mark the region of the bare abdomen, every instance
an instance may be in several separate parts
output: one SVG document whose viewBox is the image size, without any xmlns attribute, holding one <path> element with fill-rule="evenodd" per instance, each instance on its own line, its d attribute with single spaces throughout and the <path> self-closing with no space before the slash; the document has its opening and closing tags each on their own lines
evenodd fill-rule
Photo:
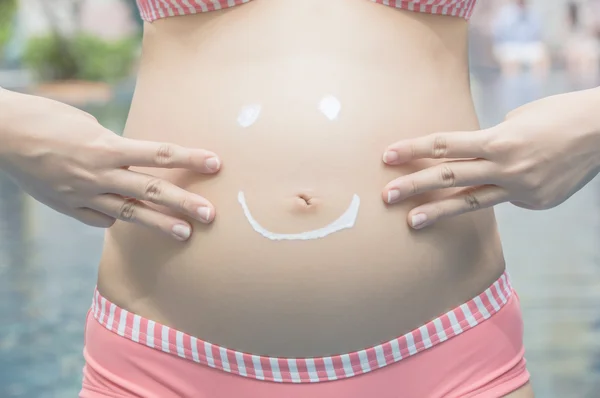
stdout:
<svg viewBox="0 0 600 398">
<path fill-rule="evenodd" d="M 381 164 L 382 149 L 395 141 L 439 131 L 478 129 L 468 85 L 464 21 L 401 12 L 367 2 L 330 2 L 325 11 L 341 6 L 337 20 L 311 17 L 309 34 L 301 35 L 297 1 L 293 19 L 284 2 L 249 3 L 228 15 L 182 17 L 176 27 L 163 20 L 148 27 L 140 76 L 126 131 L 128 137 L 172 142 L 212 150 L 222 156 L 223 168 L 216 177 L 202 177 L 186 171 L 142 170 L 166 178 L 211 200 L 218 212 L 211 226 L 196 224 L 193 238 L 183 245 L 129 224 L 118 223 L 108 233 L 98 284 L 102 294 L 120 306 L 216 344 L 241 351 L 274 356 L 313 356 L 353 351 L 398 336 L 481 292 L 502 273 L 504 265 L 492 210 L 448 220 L 421 232 L 410 231 L 405 216 L 414 205 L 436 197 L 425 195 L 390 208 L 381 201 L 382 186 L 394 178 L 431 164 L 420 161 L 395 170 Z M 253 219 L 265 230 L 279 236 L 318 230 L 338 219 L 358 196 L 360 203 L 354 224 L 317 239 L 272 239 L 256 230 L 240 202 L 240 191 Z M 184 34 L 187 25 L 190 32 L 179 46 L 173 44 L 177 34 Z"/>
</svg>

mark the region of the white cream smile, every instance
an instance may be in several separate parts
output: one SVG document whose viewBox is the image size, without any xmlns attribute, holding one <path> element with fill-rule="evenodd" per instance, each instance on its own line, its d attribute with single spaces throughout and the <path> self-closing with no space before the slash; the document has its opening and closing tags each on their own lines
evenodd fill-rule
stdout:
<svg viewBox="0 0 600 398">
<path fill-rule="evenodd" d="M 344 229 L 352 228 L 357 218 L 360 204 L 360 199 L 358 195 L 354 194 L 351 204 L 345 212 L 336 220 L 327 226 L 314 230 L 305 232 L 290 234 L 286 234 L 276 233 L 269 231 L 260 225 L 253 217 L 250 212 L 246 203 L 244 194 L 241 190 L 238 194 L 238 200 L 241 205 L 245 215 L 254 230 L 266 238 L 273 240 L 307 240 L 323 238 L 326 236 Z"/>
</svg>

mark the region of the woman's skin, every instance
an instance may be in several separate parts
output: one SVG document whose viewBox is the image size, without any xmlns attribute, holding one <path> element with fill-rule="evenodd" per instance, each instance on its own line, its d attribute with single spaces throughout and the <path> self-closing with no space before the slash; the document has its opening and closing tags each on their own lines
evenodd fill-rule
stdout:
<svg viewBox="0 0 600 398">
<path fill-rule="evenodd" d="M 439 194 L 423 195 L 390 207 L 381 200 L 381 189 L 395 178 L 433 165 L 439 161 L 422 160 L 391 168 L 382 163 L 382 150 L 397 139 L 421 137 L 441 130 L 476 130 L 480 128 L 470 93 L 467 50 L 468 23 L 463 19 L 402 11 L 367 1 L 329 0 L 281 0 L 252 2 L 227 10 L 159 20 L 145 27 L 138 79 L 124 134 L 126 138 L 173 142 L 184 147 L 201 147 L 216 152 L 223 161 L 218 175 L 204 176 L 182 170 L 165 170 L 133 167 L 129 170 L 154 176 L 212 201 L 218 214 L 210 226 L 189 220 L 195 232 L 184 245 L 129 223 L 117 222 L 107 233 L 99 271 L 98 289 L 107 299 L 132 312 L 234 350 L 278 357 L 319 356 L 350 352 L 397 337 L 462 304 L 489 287 L 504 271 L 504 259 L 492 209 L 441 222 L 425 231 L 413 231 L 404 221 L 411 207 L 439 198 Z M 268 231 L 291 234 L 318 229 L 331 223 L 345 212 L 355 194 L 361 199 L 355 226 L 313 241 L 270 241 L 252 229 L 237 199 L 242 190 L 252 216 Z M 332 117 L 322 111 L 324 98 L 339 103 L 339 115 Z M 238 123 L 248 108 L 261 110 L 254 124 Z"/>
<path fill-rule="evenodd" d="M 439 218 L 509 200 L 529 208 L 547 208 L 562 202 L 599 171 L 598 89 L 548 98 L 522 107 L 499 126 L 479 132 L 469 94 L 466 61 L 466 24 L 459 19 L 406 13 L 365 2 L 330 1 L 326 5 L 310 1 L 290 14 L 282 0 L 276 8 L 260 8 L 263 2 L 250 3 L 230 12 L 175 18 L 147 25 L 140 79 L 124 139 L 111 134 L 86 113 L 53 101 L 0 90 L 0 167 L 38 200 L 92 225 L 107 227 L 117 218 L 153 227 L 155 231 L 119 221 L 108 235 L 98 284 L 103 294 L 123 307 L 225 346 L 273 355 L 322 355 L 366 347 L 396 336 L 480 292 L 504 269 L 492 212 L 486 209 L 442 222 L 415 233 L 402 221 L 424 212 L 429 226 Z M 276 245 L 250 230 L 234 198 L 238 189 L 245 188 L 258 219 L 273 228 L 317 227 L 340 214 L 357 190 L 363 201 L 356 228 L 316 241 Z M 230 122 L 253 93 L 278 113 L 262 116 L 262 125 L 251 131 L 241 131 Z M 324 88 L 338 89 L 344 112 L 334 127 L 310 106 Z M 265 36 L 253 49 L 245 69 L 227 69 L 227 56 L 244 52 L 235 35 L 262 31 Z M 386 77 L 365 79 L 358 59 L 363 59 L 369 43 L 372 55 Z M 448 179 L 456 186 L 495 185 L 474 193 L 467 202 L 459 196 L 448 199 Z M 170 234 L 174 225 L 192 225 L 196 233 L 185 243 L 165 240 L 159 231 Z M 314 30 L 324 35 L 292 36 L 299 11 L 311 16 Z M 311 186 L 323 200 L 315 212 L 292 197 Z M 281 74 L 259 68 L 260 56 L 275 48 Z M 215 173 L 202 164 L 217 153 L 223 169 L 215 178 L 199 178 L 197 173 Z M 220 215 L 207 230 L 195 209 L 207 206 Z M 398 139 L 402 140 L 386 149 L 398 152 L 397 168 L 381 164 L 382 150 Z M 398 205 L 385 207 L 379 198 L 382 185 L 384 202 L 390 189 L 399 188 Z M 318 16 L 333 10 L 347 14 L 333 27 Z M 319 335 L 294 336 L 297 326 L 304 332 L 307 323 L 321 327 Z M 327 58 L 333 48 L 343 48 L 335 57 L 344 58 L 344 68 L 336 69 L 335 59 Z M 289 55 L 310 48 L 315 52 L 299 61 Z M 320 147 L 328 148 L 340 136 L 336 154 L 314 150 Z M 510 397 L 531 397 L 528 386 Z M 348 57 L 357 61 L 356 70 L 346 66 Z M 440 159 L 462 159 L 441 167 Z M 207 59 L 220 54 L 213 70 Z M 300 337 L 291 345 L 280 336 Z M 437 191 L 406 199 L 424 189 Z M 245 70 L 253 79 L 234 78 Z M 276 28 L 282 33 L 278 38 L 266 34 Z M 164 170 L 162 165 L 190 171 Z M 275 83 L 261 91 L 269 78 Z M 413 35 L 421 40 L 399 40 Z M 358 26 L 373 34 L 367 38 Z M 236 30 L 234 22 L 248 25 Z M 292 91 L 297 97 L 280 97 Z M 208 147 L 215 152 L 190 148 Z M 294 132 L 305 140 L 293 140 Z M 301 155 L 312 148 L 311 157 Z"/>
<path fill-rule="evenodd" d="M 34 198 L 54 209 L 89 225 L 106 228 L 112 226 L 117 218 L 158 230 L 178 240 L 187 240 L 191 232 L 189 223 L 180 217 L 184 214 L 203 223 L 213 222 L 215 213 L 214 206 L 201 196 L 187 192 L 166 181 L 129 170 L 132 165 L 159 168 L 184 168 L 197 173 L 214 174 L 220 169 L 220 160 L 214 153 L 205 150 L 185 148 L 168 143 L 133 140 L 120 137 L 101 126 L 94 117 L 80 110 L 53 100 L 8 91 L 0 89 L 0 169 L 6 173 Z M 151 209 L 141 201 L 162 205 L 170 209 L 173 215 Z M 210 209 L 208 219 L 204 209 Z M 130 211 L 135 204 L 135 215 Z"/>
<path fill-rule="evenodd" d="M 489 207 L 508 201 L 525 209 L 542 210 L 558 206 L 592 180 L 600 172 L 600 87 L 571 93 L 552 96 L 528 104 L 510 112 L 502 123 L 487 129 L 475 132 L 436 133 L 425 137 L 397 142 L 386 149 L 383 156 L 384 162 L 391 166 L 406 164 L 419 159 L 447 159 L 442 163 L 399 178 L 389 183 L 383 192 L 386 202 L 392 196 L 392 203 L 398 203 L 411 197 L 431 191 L 443 190 L 450 187 L 462 187 L 459 192 L 418 206 L 409 212 L 407 220 L 413 228 L 421 229 L 443 219 Z"/>
<path fill-rule="evenodd" d="M 437 133 L 414 140 L 404 140 L 389 146 L 383 153 L 383 160 L 391 166 L 408 162 L 415 159 L 472 158 L 466 163 L 477 182 L 470 183 L 455 174 L 454 165 L 464 166 L 462 161 L 448 163 L 394 180 L 383 189 L 383 200 L 388 201 L 389 190 L 398 189 L 401 193 L 394 203 L 418 193 L 462 185 L 495 186 L 496 195 L 482 199 L 478 197 L 453 196 L 412 209 L 408 215 L 408 223 L 415 228 L 423 228 L 441 218 L 452 217 L 504 202 L 509 202 L 528 209 L 543 210 L 559 205 L 584 186 L 599 173 L 600 161 L 600 87 L 545 98 L 528 104 L 509 113 L 503 123 L 480 131 Z M 95 196 L 106 193 L 123 196 L 126 192 L 115 189 L 113 181 L 120 178 L 101 178 L 111 172 L 116 173 L 129 166 L 151 166 L 159 168 L 180 168 L 203 173 L 217 173 L 221 162 L 216 156 L 217 171 L 205 165 L 211 152 L 193 148 L 185 148 L 169 143 L 155 143 L 122 138 L 100 126 L 94 117 L 78 109 L 49 99 L 16 93 L 0 88 L 0 169 L 11 176 L 31 196 L 60 212 L 92 226 L 108 228 L 118 219 L 139 223 L 171 234 L 176 225 L 188 226 L 186 222 L 159 215 L 130 220 L 124 217 L 125 209 L 88 212 Z M 163 203 L 176 213 L 187 213 L 201 221 L 205 221 L 192 210 L 183 210 L 183 203 L 207 204 L 214 210 L 213 206 L 197 195 L 175 188 L 164 193 L 162 198 L 156 198 L 148 193 L 149 179 L 144 179 L 136 193 L 128 190 L 129 197 Z M 414 227 L 412 219 L 419 214 L 426 214 L 427 222 Z M 495 169 L 480 167 L 484 160 L 494 159 Z M 115 152 L 119 152 L 121 161 L 103 166 L 104 161 L 112 162 Z M 30 130 L 26 125 L 33 120 L 43 123 Z M 72 122 L 74 117 L 82 124 L 76 128 Z M 92 177 L 85 180 L 76 178 L 82 174 Z M 50 161 L 41 160 L 42 156 L 52 156 Z M 475 186 L 463 193 L 474 193 Z M 188 239 L 173 235 L 178 240 Z M 105 143 L 97 146 L 93 142 Z"/>
</svg>

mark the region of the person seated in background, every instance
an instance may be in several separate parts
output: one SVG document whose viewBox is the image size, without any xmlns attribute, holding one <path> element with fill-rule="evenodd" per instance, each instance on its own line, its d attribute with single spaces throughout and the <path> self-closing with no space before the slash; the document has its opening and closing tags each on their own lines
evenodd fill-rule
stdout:
<svg viewBox="0 0 600 398">
<path fill-rule="evenodd" d="M 594 27 L 594 21 L 585 22 L 582 17 L 586 14 L 585 11 L 578 2 L 572 1 L 568 4 L 567 21 L 567 25 L 569 30 L 565 46 L 563 52 L 566 68 L 572 76 L 585 78 L 592 78 L 598 75 L 600 67 L 600 44 L 598 40 L 595 36 Z M 591 12 L 587 15 L 594 16 Z M 587 10 L 592 12 L 592 9 Z"/>
<path fill-rule="evenodd" d="M 500 10 L 493 24 L 494 48 L 494 54 L 501 66 L 503 74 L 513 74 L 520 71 L 524 67 L 528 67 L 540 74 L 544 74 L 548 69 L 550 64 L 548 52 L 541 36 L 541 25 L 539 17 L 528 5 L 526 0 L 516 0 L 505 4 Z"/>
</svg>

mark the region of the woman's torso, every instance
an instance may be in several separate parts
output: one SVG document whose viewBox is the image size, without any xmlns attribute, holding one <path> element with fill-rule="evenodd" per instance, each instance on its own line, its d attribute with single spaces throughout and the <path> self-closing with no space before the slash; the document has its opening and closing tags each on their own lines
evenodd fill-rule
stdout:
<svg viewBox="0 0 600 398">
<path fill-rule="evenodd" d="M 165 178 L 190 191 L 201 194 L 214 204 L 218 215 L 210 227 L 194 222 L 194 234 L 188 243 L 180 243 L 134 225 L 120 222 L 107 232 L 98 281 L 100 293 L 119 306 L 221 346 L 255 354 L 275 356 L 319 356 L 354 351 L 399 336 L 480 293 L 503 272 L 504 263 L 492 210 L 484 210 L 441 222 L 423 231 L 411 231 L 406 222 L 407 212 L 416 205 L 450 193 L 446 191 L 421 196 L 388 208 L 381 199 L 381 189 L 391 180 L 434 163 L 422 160 L 400 168 L 385 167 L 380 160 L 384 148 L 393 142 L 438 131 L 473 130 L 479 128 L 470 93 L 467 56 L 467 24 L 464 19 L 400 11 L 364 0 L 260 0 L 222 11 L 165 19 L 146 25 L 138 82 L 125 132 L 130 138 L 169 142 L 213 150 L 224 162 L 220 174 L 208 177 L 181 170 L 137 169 Z M 321 228 L 340 217 L 356 194 L 361 201 L 355 225 L 318 240 L 270 241 L 252 228 L 237 198 L 242 190 L 251 214 L 264 228 L 277 233 L 294 233 Z M 309 206 L 300 196 L 311 197 Z"/>
</svg>

